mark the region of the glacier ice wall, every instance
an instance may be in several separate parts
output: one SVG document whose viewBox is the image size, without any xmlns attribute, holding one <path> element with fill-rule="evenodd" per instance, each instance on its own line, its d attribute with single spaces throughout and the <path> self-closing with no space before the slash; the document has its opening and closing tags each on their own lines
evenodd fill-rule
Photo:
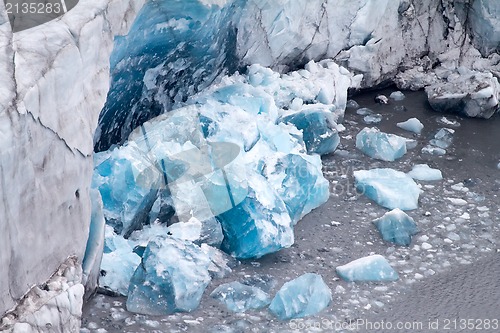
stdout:
<svg viewBox="0 0 500 333">
<path fill-rule="evenodd" d="M 129 25 L 142 5 L 143 0 L 81 0 L 77 6 L 59 19 L 13 35 L 2 2 L 0 6 L 0 232 L 0 316 L 13 308 L 32 286 L 45 283 L 68 257 L 75 256 L 81 263 L 88 235 L 91 210 L 89 191 L 93 167 L 93 137 L 100 109 L 104 104 L 109 84 L 109 60 L 115 35 L 126 33 Z"/>
<path fill-rule="evenodd" d="M 355 74 L 364 74 L 362 87 L 371 87 L 391 81 L 399 71 L 415 68 L 423 73 L 448 60 L 447 68 L 463 65 L 471 67 L 483 56 L 488 56 L 498 50 L 499 33 L 498 14 L 500 3 L 495 0 L 311 0 L 307 1 L 287 0 L 229 0 L 219 1 L 197 0 L 162 0 L 148 2 L 135 22 L 129 35 L 117 40 L 112 57 L 112 82 L 106 105 L 101 115 L 95 139 L 96 151 L 107 150 L 112 144 L 123 143 L 132 130 L 149 119 L 183 104 L 189 95 L 203 89 L 223 74 L 230 74 L 251 64 L 258 64 L 282 72 L 298 69 L 310 61 L 331 58 Z"/>
</svg>

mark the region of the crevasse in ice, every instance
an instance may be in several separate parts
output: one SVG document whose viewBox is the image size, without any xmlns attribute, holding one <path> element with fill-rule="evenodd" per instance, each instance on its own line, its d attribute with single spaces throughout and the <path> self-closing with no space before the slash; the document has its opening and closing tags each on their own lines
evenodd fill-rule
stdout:
<svg viewBox="0 0 500 333">
<path fill-rule="evenodd" d="M 382 237 L 385 241 L 404 246 L 409 246 L 411 243 L 412 236 L 416 234 L 418 231 L 417 225 L 413 219 L 400 209 L 395 209 L 386 213 L 382 217 L 375 220 L 373 222 L 379 231 Z"/>
<path fill-rule="evenodd" d="M 399 277 L 398 273 L 394 270 L 383 256 L 379 255 L 373 255 L 365 257 L 353 261 L 349 263 L 336 268 L 337 273 L 343 280 L 352 282 L 389 281 L 396 281 Z"/>
<path fill-rule="evenodd" d="M 405 138 L 392 134 L 385 133 L 376 128 L 365 128 L 356 135 L 356 147 L 365 154 L 373 158 L 388 161 L 393 161 L 401 157 L 406 154 L 406 142 Z"/>
<path fill-rule="evenodd" d="M 291 281 L 285 283 L 278 292 L 270 304 L 269 310 L 281 320 L 286 320 L 296 318 L 300 318 L 316 314 L 326 308 L 332 300 L 331 290 L 325 283 L 320 275 L 312 273 L 307 273 Z"/>
<path fill-rule="evenodd" d="M 381 169 L 363 170 L 354 171 L 354 175 L 356 183 L 357 190 L 380 205 L 387 208 L 392 209 L 398 208 L 402 210 L 412 210 L 418 208 L 418 200 L 421 190 L 411 177 L 404 173 L 393 169 L 385 168 L 379 168 Z"/>
</svg>

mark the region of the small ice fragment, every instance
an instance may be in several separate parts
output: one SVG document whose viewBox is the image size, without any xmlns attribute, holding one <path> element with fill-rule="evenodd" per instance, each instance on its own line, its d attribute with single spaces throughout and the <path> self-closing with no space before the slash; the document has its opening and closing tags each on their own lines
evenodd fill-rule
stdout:
<svg viewBox="0 0 500 333">
<path fill-rule="evenodd" d="M 339 276 L 346 281 L 355 282 L 384 281 L 396 281 L 399 277 L 397 273 L 383 256 L 379 255 L 373 255 L 355 260 L 345 265 L 337 267 L 336 271 Z"/>
<path fill-rule="evenodd" d="M 424 127 L 424 126 L 417 118 L 411 118 L 404 122 L 397 123 L 397 126 L 407 131 L 413 132 L 419 135 Z"/>
<path fill-rule="evenodd" d="M 346 108 L 351 109 L 357 109 L 359 108 L 359 104 L 354 100 L 348 100 L 346 106 Z"/>
<path fill-rule="evenodd" d="M 229 310 L 235 312 L 244 312 L 248 310 L 260 309 L 268 305 L 271 301 L 269 295 L 260 289 L 256 287 L 245 285 L 236 281 L 229 283 L 220 285 L 209 295 L 222 303 L 224 303 Z"/>
<path fill-rule="evenodd" d="M 422 152 L 427 154 L 437 156 L 441 156 L 446 154 L 446 150 L 441 148 L 435 147 L 429 145 L 421 149 Z"/>
<path fill-rule="evenodd" d="M 368 108 L 361 108 L 356 111 L 356 112 L 358 115 L 365 116 L 370 115 L 375 113 L 370 109 Z"/>
<path fill-rule="evenodd" d="M 406 139 L 399 136 L 382 132 L 376 128 L 370 128 L 366 127 L 356 135 L 356 147 L 370 157 L 386 161 L 393 161 L 401 157 L 406 154 Z"/>
<path fill-rule="evenodd" d="M 381 114 L 371 114 L 373 115 L 368 115 L 363 118 L 364 122 L 367 124 L 374 124 L 379 123 L 381 122 L 383 118 Z"/>
<path fill-rule="evenodd" d="M 400 101 L 404 100 L 406 96 L 400 91 L 394 91 L 396 92 L 392 92 L 389 97 L 394 100 L 396 101 Z"/>
<path fill-rule="evenodd" d="M 411 171 L 407 173 L 408 175 L 414 179 L 422 181 L 434 181 L 441 180 L 443 179 L 442 174 L 440 170 L 431 168 L 426 164 L 418 164 L 413 167 Z"/>
<path fill-rule="evenodd" d="M 449 200 L 453 205 L 460 206 L 462 206 L 467 205 L 467 201 L 463 200 L 464 199 L 454 198 L 449 197 L 445 199 Z"/>
<path fill-rule="evenodd" d="M 330 303 L 332 299 L 332 294 L 330 289 L 325 283 L 320 275 L 311 273 L 307 273 L 284 284 L 272 301 L 269 310 L 281 320 L 285 320 L 304 317 L 316 314 L 326 308 Z"/>
<path fill-rule="evenodd" d="M 400 209 L 394 209 L 381 217 L 373 221 L 373 222 L 378 229 L 383 239 L 388 242 L 391 242 L 397 245 L 405 246 L 409 246 L 411 242 L 412 236 L 418 233 L 418 229 L 413 219 Z"/>
</svg>

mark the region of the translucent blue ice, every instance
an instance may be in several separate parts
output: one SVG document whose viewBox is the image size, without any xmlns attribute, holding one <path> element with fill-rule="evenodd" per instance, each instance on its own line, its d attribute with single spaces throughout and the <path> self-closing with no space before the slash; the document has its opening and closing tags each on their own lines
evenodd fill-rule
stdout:
<svg viewBox="0 0 500 333">
<path fill-rule="evenodd" d="M 208 269 L 211 261 L 208 255 L 198 246 L 188 241 L 169 237 L 159 237 L 149 242 L 144 252 L 141 263 L 135 272 L 130 282 L 128 298 L 126 304 L 128 311 L 149 315 L 166 315 L 178 312 L 189 312 L 197 308 L 204 292 L 211 279 Z"/>
<path fill-rule="evenodd" d="M 317 314 L 328 306 L 332 300 L 332 296 L 331 291 L 325 283 L 320 275 L 311 273 L 307 273 L 284 284 L 272 301 L 269 308 L 270 311 L 281 320 L 286 320 L 304 317 Z"/>
<path fill-rule="evenodd" d="M 396 101 L 401 101 L 405 99 L 407 97 L 400 91 L 395 91 L 390 94 L 390 98 Z"/>
<path fill-rule="evenodd" d="M 244 312 L 248 310 L 253 310 L 262 308 L 268 305 L 271 301 L 269 295 L 260 289 L 256 287 L 249 286 L 236 281 L 230 283 L 219 285 L 211 294 L 212 297 L 218 300 L 222 303 L 224 303 L 229 310 L 235 312 Z"/>
<path fill-rule="evenodd" d="M 96 165 L 93 180 L 93 187 L 100 191 L 104 207 L 103 211 L 107 224 L 111 225 L 118 234 L 128 236 L 133 231 L 141 228 L 145 224 L 149 222 L 149 212 L 156 199 L 161 180 L 161 176 L 157 169 L 153 167 L 153 163 L 133 142 L 125 146 L 115 149 L 103 156 L 103 160 Z"/>
<path fill-rule="evenodd" d="M 406 154 L 406 142 L 405 138 L 395 135 L 382 132 L 375 128 L 365 128 L 356 135 L 356 147 L 370 157 L 386 161 L 393 161 L 401 157 Z"/>
<path fill-rule="evenodd" d="M 442 174 L 440 170 L 431 168 L 426 164 L 419 164 L 414 166 L 410 172 L 408 172 L 408 175 L 414 179 L 422 181 L 433 181 L 442 180 L 443 178 Z"/>
<path fill-rule="evenodd" d="M 387 208 L 392 209 L 398 208 L 404 210 L 412 210 L 418 208 L 418 200 L 421 190 L 411 177 L 402 172 L 387 168 L 378 169 L 354 171 L 354 175 L 356 183 L 356 187 L 360 192 L 380 205 Z"/>
<path fill-rule="evenodd" d="M 397 126 L 407 131 L 413 132 L 419 135 L 424 127 L 424 126 L 417 118 L 411 118 L 404 122 L 397 123 Z"/>
<path fill-rule="evenodd" d="M 411 243 L 412 236 L 418 232 L 417 226 L 413 219 L 400 209 L 395 209 L 389 212 L 388 212 L 381 217 L 373 221 L 373 222 L 379 231 L 383 239 L 388 242 L 403 246 L 409 246 Z"/>
<path fill-rule="evenodd" d="M 394 270 L 383 256 L 379 255 L 373 255 L 355 260 L 345 265 L 336 268 L 337 273 L 343 280 L 351 282 L 367 282 L 390 281 L 394 281 L 399 279 L 398 273 Z"/>
<path fill-rule="evenodd" d="M 341 141 L 336 128 L 337 125 L 334 120 L 332 113 L 328 111 L 309 109 L 284 117 L 283 120 L 286 123 L 291 123 L 300 130 L 303 131 L 303 139 L 307 149 L 308 153 L 316 153 L 321 155 L 333 153 Z"/>
</svg>

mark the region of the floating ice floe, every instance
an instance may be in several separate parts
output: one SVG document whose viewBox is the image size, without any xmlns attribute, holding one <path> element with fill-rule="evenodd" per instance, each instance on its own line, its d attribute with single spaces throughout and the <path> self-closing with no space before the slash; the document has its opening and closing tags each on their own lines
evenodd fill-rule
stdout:
<svg viewBox="0 0 500 333">
<path fill-rule="evenodd" d="M 358 115 L 365 116 L 374 114 L 374 111 L 368 108 L 361 108 L 357 110 L 356 111 L 356 112 Z"/>
<path fill-rule="evenodd" d="M 416 224 L 413 219 L 400 209 L 394 209 L 381 217 L 373 221 L 373 222 L 379 231 L 383 239 L 388 242 L 403 246 L 409 246 L 411 243 L 412 236 L 419 232 Z"/>
<path fill-rule="evenodd" d="M 431 168 L 426 164 L 417 164 L 419 165 L 414 165 L 412 169 L 408 174 L 408 175 L 414 179 L 422 181 L 436 181 L 444 179 L 440 170 Z"/>
<path fill-rule="evenodd" d="M 422 153 L 436 156 L 442 156 L 446 154 L 446 150 L 438 147 L 434 147 L 430 145 L 423 147 L 422 150 L 421 149 Z"/>
<path fill-rule="evenodd" d="M 356 147 L 370 157 L 386 161 L 393 161 L 401 157 L 406 154 L 406 139 L 399 136 L 382 132 L 376 128 L 368 128 L 366 127 L 358 133 L 356 137 Z"/>
<path fill-rule="evenodd" d="M 369 115 L 366 115 L 363 119 L 363 121 L 367 124 L 374 124 L 379 123 L 381 122 L 383 118 L 381 114 L 373 114 Z"/>
<path fill-rule="evenodd" d="M 169 237 L 157 237 L 149 242 L 142 257 L 142 261 L 136 270 L 130 282 L 129 292 L 126 305 L 129 312 L 151 315 L 166 315 L 178 312 L 188 312 L 197 308 L 207 285 L 212 280 L 208 271 L 211 260 L 208 255 L 198 246 L 188 241 Z"/>
<path fill-rule="evenodd" d="M 356 183 L 356 189 L 380 205 L 387 208 L 392 209 L 398 208 L 404 210 L 412 210 L 418 208 L 418 200 L 421 190 L 411 177 L 402 172 L 387 168 L 378 169 L 354 171 L 354 175 Z"/>
<path fill-rule="evenodd" d="M 390 281 L 395 281 L 399 279 L 398 273 L 394 270 L 383 256 L 379 255 L 373 255 L 355 260 L 345 265 L 336 268 L 337 273 L 343 280 L 351 282 L 367 282 Z"/>
<path fill-rule="evenodd" d="M 281 320 L 286 320 L 296 318 L 300 318 L 316 314 L 326 308 L 332 300 L 332 296 L 331 291 L 325 283 L 320 275 L 311 273 L 307 273 L 284 284 L 272 301 L 269 308 L 270 311 Z"/>
<path fill-rule="evenodd" d="M 394 91 L 396 92 L 392 92 L 389 97 L 394 100 L 397 101 L 401 101 L 405 99 L 407 97 L 400 91 Z"/>
<path fill-rule="evenodd" d="M 346 105 L 346 109 L 358 109 L 360 107 L 358 103 L 354 100 L 348 100 Z"/>
<path fill-rule="evenodd" d="M 209 295 L 222 303 L 224 303 L 229 310 L 235 312 L 244 312 L 248 310 L 253 310 L 263 308 L 270 304 L 271 300 L 269 295 L 257 287 L 246 285 L 236 281 L 229 283 L 220 285 Z"/>
<path fill-rule="evenodd" d="M 434 146 L 442 149 L 446 149 L 452 144 L 454 132 L 456 132 L 452 129 L 444 128 L 442 128 L 435 134 L 434 138 L 430 140 L 430 144 Z"/>
<path fill-rule="evenodd" d="M 404 122 L 397 123 L 397 126 L 407 131 L 413 132 L 419 135 L 424 127 L 424 126 L 417 118 L 411 118 Z"/>
</svg>

